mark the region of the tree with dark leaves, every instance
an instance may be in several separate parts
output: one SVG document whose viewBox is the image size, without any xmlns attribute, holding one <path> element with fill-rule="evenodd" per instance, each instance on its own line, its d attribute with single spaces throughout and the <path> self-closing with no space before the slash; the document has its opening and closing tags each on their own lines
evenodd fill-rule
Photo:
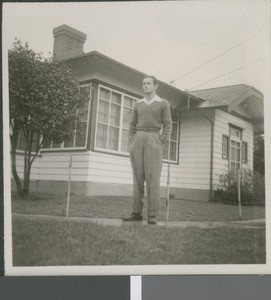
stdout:
<svg viewBox="0 0 271 300">
<path fill-rule="evenodd" d="M 88 99 L 87 89 L 80 89 L 79 83 L 75 74 L 62 62 L 52 58 L 44 58 L 42 54 L 37 53 L 30 49 L 27 43 L 23 44 L 21 41 L 16 39 L 11 50 L 10 49 L 8 54 L 9 72 L 9 93 L 10 127 L 12 173 L 15 180 L 18 193 L 21 197 L 29 195 L 29 190 L 31 167 L 41 148 L 49 145 L 52 141 L 56 143 L 60 143 L 66 140 L 72 139 L 76 127 L 80 126 L 78 119 L 78 111 L 85 106 Z M 19 134 L 24 138 L 24 168 L 23 183 L 17 172 L 16 158 Z"/>
</svg>

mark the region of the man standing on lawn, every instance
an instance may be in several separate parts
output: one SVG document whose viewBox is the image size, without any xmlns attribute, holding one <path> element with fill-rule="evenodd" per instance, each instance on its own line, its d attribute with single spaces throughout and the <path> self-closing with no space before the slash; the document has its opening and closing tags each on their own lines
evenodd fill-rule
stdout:
<svg viewBox="0 0 271 300">
<path fill-rule="evenodd" d="M 156 93 L 159 84 L 157 79 L 153 76 L 146 76 L 143 80 L 143 90 L 146 97 L 135 103 L 132 113 L 129 131 L 129 145 L 130 159 L 133 172 L 133 197 L 132 214 L 122 219 L 125 221 L 140 221 L 143 219 L 142 215 L 144 191 L 144 182 L 146 181 L 148 204 L 148 224 L 156 224 L 156 218 L 159 209 L 160 195 L 160 179 L 162 167 L 163 153 L 164 143 L 169 137 L 171 130 L 172 123 L 169 103 L 165 100 L 160 98 Z"/>
</svg>

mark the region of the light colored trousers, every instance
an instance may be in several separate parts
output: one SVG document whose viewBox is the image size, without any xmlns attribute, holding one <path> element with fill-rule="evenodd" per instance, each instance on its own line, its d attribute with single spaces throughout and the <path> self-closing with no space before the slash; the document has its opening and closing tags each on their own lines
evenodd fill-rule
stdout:
<svg viewBox="0 0 271 300">
<path fill-rule="evenodd" d="M 148 202 L 148 210 L 147 212 L 148 216 L 156 216 L 159 210 L 160 194 L 160 179 L 162 167 L 163 153 L 163 142 L 159 138 L 159 132 L 154 132 L 138 131 L 133 137 L 129 144 L 130 159 L 133 172 L 133 194 L 132 213 L 142 213 L 143 208 L 144 186 L 144 182 L 146 181 L 147 196 Z"/>
</svg>

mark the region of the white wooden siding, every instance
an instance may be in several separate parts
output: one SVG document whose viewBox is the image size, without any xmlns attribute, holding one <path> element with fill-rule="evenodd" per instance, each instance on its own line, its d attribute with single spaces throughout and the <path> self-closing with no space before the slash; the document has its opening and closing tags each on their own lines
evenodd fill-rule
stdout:
<svg viewBox="0 0 271 300">
<path fill-rule="evenodd" d="M 24 154 L 19 152 L 16 155 L 16 167 L 18 175 L 21 179 L 23 178 L 24 170 Z M 33 179 L 37 179 L 37 177 L 39 173 L 39 169 L 38 165 L 39 157 L 38 158 L 37 156 L 32 165 L 30 178 Z M 11 163 L 10 164 L 11 166 Z"/>
<path fill-rule="evenodd" d="M 118 156 L 109 154 L 89 151 L 77 151 L 69 152 L 57 151 L 53 152 L 42 152 L 41 157 L 37 157 L 33 165 L 31 175 L 31 179 L 38 180 L 52 180 L 67 181 L 69 172 L 70 156 L 72 155 L 73 159 L 71 173 L 71 181 L 82 181 L 84 182 L 89 181 L 96 182 L 117 183 L 132 184 L 133 180 L 131 167 L 129 157 Z M 176 165 L 171 165 L 171 186 L 176 187 L 180 185 L 176 176 Z M 167 179 L 167 164 L 164 164 L 161 176 L 161 185 L 166 187 Z M 17 166 L 20 177 L 23 175 L 23 156 L 19 155 L 17 159 Z"/>
<path fill-rule="evenodd" d="M 56 151 L 42 153 L 41 157 L 37 157 L 33 165 L 31 175 L 31 179 L 38 180 L 57 180 L 64 181 L 68 180 L 70 157 L 72 154 L 73 160 L 71 174 L 72 181 L 112 183 L 132 184 L 132 172 L 129 157 L 113 155 L 105 153 L 86 151 L 74 151 L 70 152 Z M 209 190 L 210 186 L 211 123 L 204 116 L 202 112 L 191 112 L 188 111 L 181 114 L 180 125 L 179 165 L 171 164 L 170 186 L 175 188 Z M 243 141 L 248 142 L 248 167 L 252 167 L 253 163 L 253 128 L 251 124 L 232 115 L 221 110 L 218 110 L 208 113 L 215 120 L 214 127 L 213 168 L 214 188 L 218 183 L 218 175 L 228 171 L 228 160 L 222 158 L 222 134 L 229 135 L 229 122 L 243 128 Z M 164 162 L 161 177 L 161 186 L 167 186 L 167 170 L 168 164 Z M 21 178 L 23 173 L 23 155 L 18 155 L 17 160 L 18 171 Z"/>
<path fill-rule="evenodd" d="M 176 176 L 179 188 L 196 189 L 200 189 L 209 190 L 210 186 L 210 168 L 211 126 L 210 122 L 205 117 L 202 112 L 191 112 L 182 112 L 180 120 L 180 137 L 179 160 L 179 166 L 177 166 Z"/>
<path fill-rule="evenodd" d="M 242 132 L 242 141 L 247 142 L 248 148 L 248 163 L 243 165 L 244 168 L 253 168 L 253 128 L 252 124 L 233 115 L 224 111 L 217 109 L 215 112 L 214 137 L 214 150 L 213 171 L 214 177 L 213 184 L 215 189 L 219 183 L 219 175 L 227 172 L 229 167 L 229 163 L 228 159 L 222 159 L 222 138 L 223 134 L 225 135 L 229 135 L 229 123 L 233 124 L 244 129 Z"/>
</svg>

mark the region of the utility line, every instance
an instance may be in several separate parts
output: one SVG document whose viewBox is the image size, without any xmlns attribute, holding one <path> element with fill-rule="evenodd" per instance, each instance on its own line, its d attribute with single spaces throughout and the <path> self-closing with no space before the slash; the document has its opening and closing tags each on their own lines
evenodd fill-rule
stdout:
<svg viewBox="0 0 271 300">
<path fill-rule="evenodd" d="M 198 85 L 192 87 L 187 90 L 189 90 L 193 89 L 202 85 L 208 83 L 217 79 L 225 76 L 232 73 L 244 68 L 245 68 L 261 60 L 261 58 L 260 58 L 256 60 L 255 60 L 248 64 L 235 69 L 222 75 L 216 77 L 212 79 L 202 83 Z"/>
<path fill-rule="evenodd" d="M 195 68 L 180 76 L 174 80 L 171 80 L 170 83 L 171 84 L 180 79 L 200 68 L 204 66 L 218 58 L 222 56 L 228 52 L 236 48 L 247 41 L 260 34 L 262 32 L 257 32 L 257 33 L 251 36 L 235 45 L 228 49 L 211 59 Z"/>
</svg>

